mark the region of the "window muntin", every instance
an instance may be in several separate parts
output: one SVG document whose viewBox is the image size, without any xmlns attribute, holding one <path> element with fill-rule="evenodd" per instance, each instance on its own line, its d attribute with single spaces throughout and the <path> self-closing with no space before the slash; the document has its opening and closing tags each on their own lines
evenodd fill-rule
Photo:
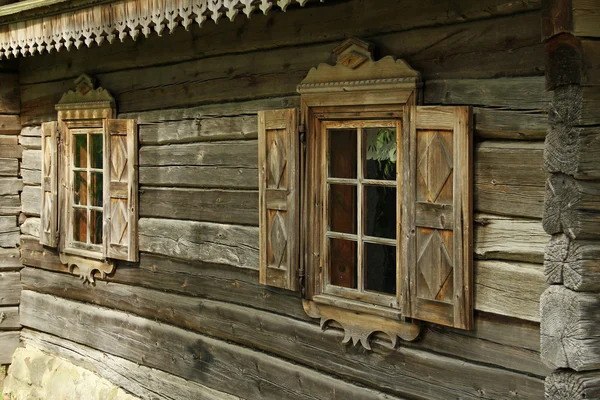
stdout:
<svg viewBox="0 0 600 400">
<path fill-rule="evenodd" d="M 72 149 L 68 152 L 68 178 L 71 183 L 69 193 L 65 193 L 68 209 L 68 219 L 66 223 L 69 228 L 67 248 L 85 250 L 102 254 L 103 234 L 103 189 L 104 185 L 103 168 L 103 128 L 71 128 L 66 130 L 67 140 Z"/>
<path fill-rule="evenodd" d="M 324 232 L 323 244 L 324 254 L 323 293 L 385 306 L 397 307 L 398 254 L 396 235 L 399 221 L 396 214 L 398 190 L 398 136 L 401 131 L 401 122 L 398 118 L 385 120 L 322 121 L 322 148 L 324 152 L 323 179 L 324 206 L 323 210 Z"/>
</svg>

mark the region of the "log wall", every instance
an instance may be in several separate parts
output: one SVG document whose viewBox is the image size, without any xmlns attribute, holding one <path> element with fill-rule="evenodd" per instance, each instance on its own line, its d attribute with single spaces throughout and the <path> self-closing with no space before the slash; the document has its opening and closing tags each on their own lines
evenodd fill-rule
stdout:
<svg viewBox="0 0 600 400">
<path fill-rule="evenodd" d="M 600 6 L 598 2 L 578 0 L 546 0 L 543 5 L 543 32 L 547 56 L 546 86 L 552 93 L 552 106 L 549 115 L 549 128 L 544 147 L 544 164 L 550 175 L 546 183 L 545 206 L 542 226 L 552 237 L 545 249 L 544 264 L 546 280 L 551 286 L 546 289 L 541 300 L 541 357 L 546 365 L 555 370 L 546 380 L 546 399 L 584 399 L 598 397 L 600 393 L 600 270 L 600 131 L 600 105 L 598 96 L 600 85 Z"/>
<path fill-rule="evenodd" d="M 20 66 L 23 161 L 22 230 L 23 292 L 22 324 L 30 329 L 25 340 L 96 367 L 108 379 L 117 371 L 135 378 L 154 368 L 177 382 L 185 378 L 190 385 L 169 393 L 172 398 L 189 399 L 189 391 L 204 387 L 244 398 L 285 399 L 481 398 L 506 399 L 542 397 L 548 368 L 541 363 L 539 353 L 539 299 L 544 287 L 544 247 L 550 237 L 542 229 L 545 172 L 542 166 L 550 95 L 545 90 L 544 46 L 540 41 L 541 3 L 486 0 L 452 5 L 432 0 L 419 2 L 391 0 L 329 1 L 325 3 L 216 25 L 177 31 L 168 36 L 22 59 Z M 312 66 L 331 60 L 331 50 L 349 34 L 375 43 L 378 57 L 390 54 L 402 58 L 423 74 L 425 104 L 474 105 L 475 118 L 475 331 L 464 331 L 427 324 L 421 339 L 390 350 L 375 337 L 372 351 L 340 344 L 344 334 L 335 328 L 324 331 L 304 313 L 298 293 L 261 286 L 258 281 L 257 110 L 299 106 L 296 86 Z M 56 119 L 54 105 L 81 72 L 91 74 L 115 96 L 121 118 L 136 118 L 139 124 L 140 221 L 139 230 L 140 264 L 120 263 L 112 275 L 90 287 L 66 272 L 55 252 L 39 246 L 39 123 Z M 150 398 L 153 376 L 146 375 L 140 386 L 137 378 L 116 380 L 126 389 L 143 398 Z M 97 364 L 98 352 L 108 353 L 116 370 L 105 370 Z"/>
<path fill-rule="evenodd" d="M 20 93 L 18 72 L 11 64 L 0 69 L 0 364 L 10 364 L 13 352 L 18 345 L 20 324 L 19 319 L 19 306 L 21 289 L 20 276 L 19 272 L 21 267 L 18 247 L 20 243 L 19 217 L 20 209 L 20 196 L 23 185 L 20 167 L 23 155 L 23 148 L 19 140 L 19 135 L 21 128 L 19 112 L 20 108 Z"/>
</svg>

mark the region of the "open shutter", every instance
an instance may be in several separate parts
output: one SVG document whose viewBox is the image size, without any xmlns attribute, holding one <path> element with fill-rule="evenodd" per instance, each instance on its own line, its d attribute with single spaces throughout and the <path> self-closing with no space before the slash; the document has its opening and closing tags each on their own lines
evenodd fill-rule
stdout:
<svg viewBox="0 0 600 400">
<path fill-rule="evenodd" d="M 106 257 L 130 261 L 138 261 L 137 229 L 138 217 L 138 174 L 137 124 L 135 120 L 117 120 L 109 119 L 104 121 L 105 138 L 104 143 L 104 240 Z"/>
<path fill-rule="evenodd" d="M 41 244 L 52 247 L 57 247 L 58 211 L 58 201 L 57 197 L 58 183 L 57 169 L 58 159 L 58 154 L 57 150 L 58 146 L 58 123 L 55 121 L 42 124 L 42 133 L 41 144 L 42 154 L 41 179 L 42 189 L 40 218 L 41 222 L 40 241 Z"/>
<path fill-rule="evenodd" d="M 404 296 L 403 311 L 406 316 L 440 324 L 465 329 L 472 329 L 473 319 L 472 244 L 472 108 L 466 107 L 412 106 L 410 110 L 410 145 L 405 148 L 415 149 L 409 154 L 405 154 L 408 165 L 404 183 L 404 200 L 407 212 L 403 214 L 403 224 L 407 230 L 407 250 L 405 254 L 404 264 L 408 295 Z"/>
<path fill-rule="evenodd" d="M 260 283 L 296 291 L 298 284 L 297 279 L 299 239 L 299 163 L 298 110 L 294 109 L 259 111 L 259 206 L 260 256 Z"/>
</svg>

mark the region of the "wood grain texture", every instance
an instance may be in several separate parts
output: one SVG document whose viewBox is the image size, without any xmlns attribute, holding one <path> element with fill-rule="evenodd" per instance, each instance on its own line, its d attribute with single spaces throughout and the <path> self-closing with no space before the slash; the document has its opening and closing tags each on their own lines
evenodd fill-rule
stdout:
<svg viewBox="0 0 600 400">
<path fill-rule="evenodd" d="M 18 138 L 18 142 L 22 147 L 25 150 L 40 150 L 41 148 L 41 138 L 37 136 L 31 136 L 19 135 Z"/>
<path fill-rule="evenodd" d="M 254 140 L 239 141 L 223 141 L 207 143 L 199 143 L 171 144 L 167 146 L 144 146 L 139 149 L 139 161 L 141 167 L 178 166 L 215 166 L 225 168 L 251 167 L 256 168 L 258 161 L 258 142 Z"/>
<path fill-rule="evenodd" d="M 239 190 L 185 188 L 163 188 L 143 187 L 140 192 L 140 217 L 163 218 L 197 221 L 212 222 L 258 226 L 258 192 L 254 190 L 243 191 Z"/>
<path fill-rule="evenodd" d="M 8 306 L 4 307 L 0 307 L 0 331 L 16 330 L 20 329 L 19 316 L 19 308 L 16 306 Z"/>
<path fill-rule="evenodd" d="M 139 250 L 186 260 L 226 264 L 243 268 L 258 269 L 258 229 L 254 227 L 248 227 L 202 222 L 142 218 L 139 222 Z"/>
<path fill-rule="evenodd" d="M 296 326 L 299 344 L 292 344 L 281 335 L 263 331 L 264 338 L 257 338 L 272 352 L 300 352 L 301 358 L 311 365 L 316 363 L 316 356 L 323 354 L 321 350 L 302 344 L 307 340 L 314 344 L 315 335 L 322 337 L 323 343 L 316 346 L 327 346 L 326 357 L 320 359 L 319 368 L 333 369 L 336 375 L 346 376 L 350 374 L 357 380 L 369 386 L 375 386 L 387 392 L 419 398 L 452 396 L 455 391 L 435 379 L 423 378 L 436 375 L 435 371 L 452 371 L 454 381 L 466 398 L 478 398 L 478 388 L 484 387 L 486 392 L 498 399 L 511 398 L 511 390 L 517 390 L 525 396 L 539 395 L 541 388 L 541 380 L 511 372 L 464 362 L 458 363 L 450 358 L 407 348 L 400 348 L 397 355 L 379 344 L 375 346 L 373 353 L 366 356 L 359 352 L 348 352 L 340 343 L 340 333 L 334 330 L 319 334 L 317 325 L 303 323 Z M 48 324 L 45 330 L 51 333 L 57 332 L 71 340 L 87 343 L 86 326 L 99 317 L 110 316 L 107 320 L 111 327 L 102 334 L 103 338 L 94 342 L 93 347 L 139 362 L 143 358 L 145 364 L 150 366 L 163 361 L 164 350 L 177 354 L 193 351 L 202 345 L 203 361 L 210 354 L 210 361 L 202 363 L 204 374 L 197 374 L 191 357 L 179 357 L 163 364 L 161 368 L 194 381 L 204 381 L 206 375 L 211 376 L 214 369 L 221 365 L 230 367 L 232 357 L 245 364 L 259 362 L 261 372 L 237 377 L 235 383 L 229 380 L 211 380 L 216 385 L 227 385 L 234 390 L 249 379 L 267 378 L 271 372 L 267 365 L 275 360 L 280 363 L 278 371 L 273 371 L 279 378 L 279 386 L 292 390 L 287 380 L 281 380 L 282 372 L 292 373 L 284 362 L 263 353 L 260 357 L 254 357 L 252 351 L 200 335 L 124 313 L 60 299 L 49 301 L 55 297 L 24 291 L 23 318 L 25 324 L 36 328 L 44 319 L 43 315 L 51 313 L 64 316 L 67 327 L 62 326 L 63 320 Z M 245 317 L 235 317 L 237 330 L 253 329 L 256 319 L 262 320 L 262 316 L 247 312 Z M 330 389 L 323 396 L 308 390 L 304 385 L 301 392 L 292 391 L 291 396 L 306 396 L 311 393 L 316 398 L 332 398 L 331 383 L 327 384 Z M 145 326 L 145 336 L 152 340 L 137 341 L 135 331 L 141 325 Z M 80 324 L 71 326 L 69 315 L 77 312 L 81 317 Z M 306 367 L 297 366 L 294 375 L 296 380 L 303 378 Z M 224 307 L 214 309 L 216 313 L 233 313 L 235 308 Z M 206 321 L 206 329 L 213 329 L 223 324 Z M 389 362 L 390 357 L 412 361 L 407 363 Z M 271 397 L 264 386 L 258 398 Z M 341 392 L 345 396 L 367 396 L 368 392 L 351 394 Z M 331 379 L 328 375 L 310 371 L 323 379 Z M 254 334 L 236 336 L 248 341 Z M 111 338 L 120 335 L 120 344 L 113 343 Z M 399 375 L 407 385 L 396 385 Z M 344 358 L 342 363 L 335 362 L 338 353 Z M 271 326 L 276 326 L 273 319 L 263 320 Z M 214 307 L 205 302 L 207 312 Z M 290 329 L 287 324 L 275 329 Z M 190 340 L 197 345 L 188 348 Z M 334 396 L 338 396 L 340 388 L 336 388 Z M 252 390 L 250 386 L 245 386 L 245 390 Z M 477 383 L 472 380 L 477 375 Z"/>
<path fill-rule="evenodd" d="M 41 204 L 41 186 L 33 186 L 25 185 L 21 194 L 20 209 L 25 215 L 30 216 L 40 216 Z M 19 204 L 18 197 L 17 195 L 17 204 Z"/>
<path fill-rule="evenodd" d="M 0 271 L 8 271 L 17 270 L 22 267 L 20 260 L 20 251 L 17 249 L 0 249 Z"/>
<path fill-rule="evenodd" d="M 542 111 L 512 110 L 480 107 L 474 107 L 474 126 L 476 135 L 481 138 L 488 139 L 502 139 L 541 140 L 545 138 L 548 124 L 548 117 L 546 112 Z"/>
<path fill-rule="evenodd" d="M 0 331 L 0 364 L 10 364 L 12 359 L 12 355 L 14 351 L 19 345 L 19 331 L 10 331 L 4 332 Z"/>
<path fill-rule="evenodd" d="M 5 306 L 18 305 L 21 293 L 21 288 L 20 275 L 18 271 L 8 271 L 6 272 L 0 272 L 0 305 Z"/>
<path fill-rule="evenodd" d="M 600 243 L 596 241 L 591 241 L 573 240 L 564 234 L 553 235 L 546 248 L 544 263 L 546 279 L 551 284 L 558 284 L 563 283 L 567 288 L 577 291 L 600 291 Z"/>
<path fill-rule="evenodd" d="M 474 265 L 475 301 L 475 308 L 479 310 L 536 322 L 540 322 L 540 295 L 547 287 L 544 277 L 543 268 L 540 264 L 520 263 L 513 263 L 497 261 L 476 261 Z"/>
<path fill-rule="evenodd" d="M 18 215 L 21 210 L 21 200 L 19 195 L 4 195 L 0 197 L 0 215 Z"/>
<path fill-rule="evenodd" d="M 3 82 L 0 86 L 0 114 L 5 114 L 18 115 L 20 112 L 20 93 L 19 76 L 15 73 L 8 73 L 4 72 L 0 74 L 0 82 Z M 11 123 L 15 122 L 12 118 Z"/>
<path fill-rule="evenodd" d="M 542 294 L 540 307 L 541 311 L 541 359 L 549 367 L 554 369 L 561 368 L 569 368 L 579 371 L 600 369 L 600 326 L 597 322 L 597 317 L 600 310 L 600 294 L 596 293 L 574 292 L 561 285 L 552 285 Z"/>
<path fill-rule="evenodd" d="M 9 195 L 14 195 L 23 189 L 23 185 L 22 180 L 15 177 L 11 178 L 5 177 L 0 177 L 0 196 Z"/>
<path fill-rule="evenodd" d="M 540 220 L 515 218 L 486 214 L 474 214 L 474 221 L 475 225 L 474 248 L 475 257 L 482 259 L 499 259 L 541 263 L 544 259 L 544 250 L 550 236 L 544 231 Z"/>
<path fill-rule="evenodd" d="M 13 177 L 18 175 L 19 169 L 19 164 L 17 159 L 11 158 L 0 158 L 0 176 L 8 176 Z"/>
<path fill-rule="evenodd" d="M 545 394 L 547 399 L 566 400 L 575 400 L 594 399 L 600 397 L 600 373 L 597 371 L 579 373 L 567 370 L 555 371 L 546 378 L 545 387 Z"/>
<path fill-rule="evenodd" d="M 25 220 L 25 222 L 20 225 L 20 230 L 22 234 L 35 237 L 40 237 L 41 222 L 40 218 L 30 217 Z"/>
<path fill-rule="evenodd" d="M 576 127 L 561 123 L 552 123 L 549 128 L 544 151 L 544 165 L 549 172 L 556 173 L 562 173 L 573 176 L 578 179 L 590 180 L 600 178 L 600 167 L 597 161 L 600 157 L 600 127 Z"/>
<path fill-rule="evenodd" d="M 600 106 L 600 95 L 596 87 L 592 86 L 568 85 L 558 87 L 553 91 L 552 102 L 552 108 L 549 114 L 549 121 L 553 124 L 557 124 L 561 123 L 570 126 L 581 126 L 596 125 L 600 124 L 600 117 L 597 112 Z"/>
<path fill-rule="evenodd" d="M 562 174 L 554 174 L 546 181 L 546 188 L 543 226 L 546 232 L 550 234 L 565 233 L 573 239 L 577 238 L 586 239 L 600 239 L 600 232 L 598 228 L 600 221 L 600 183 L 592 181 L 584 181 L 576 180 L 569 176 Z"/>
<path fill-rule="evenodd" d="M 21 126 L 20 115 L 0 115 L 0 134 L 5 135 L 10 135 L 8 134 L 17 135 L 20 133 L 22 127 Z"/>
<path fill-rule="evenodd" d="M 115 356 L 54 336 L 32 330 L 26 329 L 21 332 L 20 339 L 26 345 L 30 345 L 43 351 L 68 360 L 74 364 L 84 368 L 106 379 L 134 395 L 144 399 L 163 398 L 170 400 L 187 400 L 191 399 L 204 400 L 240 400 L 240 398 L 179 377 L 156 369 L 143 366 L 123 358 Z"/>
</svg>

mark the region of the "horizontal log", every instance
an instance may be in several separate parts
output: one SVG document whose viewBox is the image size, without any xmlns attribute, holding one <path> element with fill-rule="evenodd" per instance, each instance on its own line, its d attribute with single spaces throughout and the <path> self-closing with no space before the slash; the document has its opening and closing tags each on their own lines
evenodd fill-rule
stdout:
<svg viewBox="0 0 600 400">
<path fill-rule="evenodd" d="M 16 73 L 8 73 L 4 72 L 0 74 L 0 81 L 2 84 L 0 87 L 0 114 L 5 114 L 18 115 L 20 112 L 20 94 L 19 75 Z"/>
<path fill-rule="evenodd" d="M 19 115 L 0 115 L 0 134 L 5 135 L 18 135 L 21 130 L 21 123 Z"/>
<path fill-rule="evenodd" d="M 188 120 L 161 122 L 139 126 L 139 130 L 140 144 L 145 145 L 159 144 L 182 143 L 216 140 L 245 139 L 256 139 L 258 136 L 258 124 L 256 115 L 250 115 L 246 116 L 224 117 L 218 118 L 212 117 L 208 118 Z M 158 114 L 157 117 L 160 118 L 160 112 L 145 114 L 136 118 L 145 122 L 153 114 Z M 199 109 L 198 114 L 203 113 Z M 242 112 L 245 110 L 237 111 Z"/>
<path fill-rule="evenodd" d="M 20 273 L 17 271 L 6 271 L 0 272 L 0 305 L 3 306 L 18 305 L 20 301 L 21 290 Z"/>
<path fill-rule="evenodd" d="M 5 144 L 7 145 L 2 145 L 0 148 L 0 157 L 3 158 L 21 158 L 22 156 L 22 152 L 23 150 L 21 145 L 17 144 L 11 144 L 13 145 Z"/>
<path fill-rule="evenodd" d="M 151 186 L 176 187 L 221 188 L 254 189 L 258 189 L 258 167 L 242 167 L 194 166 L 168 166 L 164 167 L 139 167 L 139 181 L 141 185 Z"/>
<path fill-rule="evenodd" d="M 140 217 L 169 218 L 186 220 L 251 225 L 258 226 L 258 192 L 253 190 L 245 191 L 205 189 L 161 188 L 143 187 L 140 194 Z"/>
<path fill-rule="evenodd" d="M 41 171 L 42 157 L 41 150 L 24 150 L 22 160 L 22 168 L 32 170 L 36 170 Z"/>
<path fill-rule="evenodd" d="M 600 369 L 600 326 L 597 319 L 600 312 L 600 294 L 596 293 L 574 292 L 561 285 L 552 285 L 542 294 L 540 307 L 542 316 L 540 329 L 541 337 L 541 353 L 542 361 L 549 367 L 554 369 L 561 368 L 569 368 L 580 371 Z"/>
<path fill-rule="evenodd" d="M 511 110 L 480 107 L 474 107 L 474 127 L 476 135 L 482 138 L 489 139 L 499 139 L 544 140 L 548 124 L 548 117 L 546 112 L 540 111 Z"/>
<path fill-rule="evenodd" d="M 12 195 L 16 194 L 23 189 L 23 184 L 21 179 L 16 178 L 12 178 L 0 177 L 0 196 L 8 195 Z"/>
<path fill-rule="evenodd" d="M 22 148 L 27 150 L 30 149 L 37 150 L 41 149 L 41 137 L 37 136 L 28 136 L 20 135 L 19 138 L 19 143 L 22 147 Z"/>
<path fill-rule="evenodd" d="M 226 264 L 243 268 L 258 269 L 258 229 L 254 227 L 248 227 L 211 223 L 143 218 L 139 220 L 139 250 L 169 256 L 181 259 L 214 263 Z"/>
<path fill-rule="evenodd" d="M 175 144 L 167 146 L 144 146 L 139 151 L 139 162 L 141 167 L 176 166 L 216 166 L 226 168 L 242 168 L 246 167 L 257 168 L 258 162 L 258 142 L 255 140 L 247 141 L 224 141 L 208 143 L 197 143 Z"/>
<path fill-rule="evenodd" d="M 567 233 L 571 238 L 592 239 L 600 238 L 600 203 L 600 183 L 588 181 L 576 180 L 564 174 L 554 174 L 546 181 L 546 189 L 543 225 L 546 232 L 550 234 Z"/>
<path fill-rule="evenodd" d="M 571 126 L 577 126 L 596 125 L 600 124 L 600 117 L 597 111 L 600 107 L 600 94 L 596 87 L 590 86 L 569 85 L 558 87 L 553 91 L 552 108 L 549 114 L 549 119 L 552 124 L 563 124 Z"/>
<path fill-rule="evenodd" d="M 6 307 L 0 307 L 0 331 L 15 330 L 20 329 L 19 316 L 19 308 L 16 306 L 10 306 Z"/>
<path fill-rule="evenodd" d="M 229 393 L 262 398 L 331 398 L 332 392 L 336 398 L 362 399 L 373 398 L 371 389 L 350 385 L 352 390 L 345 390 L 346 386 L 340 386 L 334 378 L 299 365 L 295 366 L 271 356 L 171 326 L 117 311 L 95 307 L 29 291 L 24 291 L 22 307 L 22 321 L 27 326 L 82 343 L 90 342 L 88 329 L 92 329 L 100 319 L 106 328 L 96 332 L 92 347 L 152 367 L 158 367 L 187 379 L 208 385 L 218 390 L 227 387 Z M 378 345 L 366 358 L 360 353 L 348 352 L 341 343 L 342 332 L 332 330 L 320 337 L 330 338 L 325 362 L 340 351 L 345 362 L 339 363 L 326 362 L 328 368 L 334 367 L 337 374 L 348 371 L 362 382 L 380 387 L 385 391 L 405 393 L 412 396 L 439 397 L 456 396 L 457 390 L 428 377 L 444 375 L 467 397 L 477 397 L 480 389 L 499 399 L 511 397 L 509 386 L 516 387 L 523 396 L 539 395 L 541 380 L 499 369 L 491 368 L 407 348 L 397 349 L 398 357 L 406 362 L 389 362 L 395 353 Z M 249 324 L 255 333 L 256 322 L 260 317 L 248 311 L 243 319 L 241 314 L 233 329 Z M 291 347 L 289 340 L 282 341 L 275 335 L 270 337 L 272 352 Z M 293 347 L 308 352 L 305 358 L 314 365 L 314 355 L 323 354 L 307 344 Z M 316 324 L 303 324 L 312 328 L 308 343 L 314 343 L 319 329 Z M 221 378 L 240 368 L 246 371 L 233 380 Z M 203 363 L 198 363 L 193 356 L 200 347 Z M 307 379 L 315 375 L 326 382 L 312 382 Z M 145 340 L 139 340 L 138 330 L 143 326 Z M 273 387 L 264 381 L 277 378 L 277 385 Z M 58 321 L 51 315 L 62 315 L 65 321 Z M 230 313 L 230 309 L 224 308 L 213 312 Z M 352 354 L 356 354 L 359 362 L 352 362 Z M 260 392 L 256 389 L 257 381 L 262 382 Z M 422 366 L 424 371 L 416 372 L 413 368 Z M 380 386 L 379 381 L 388 381 L 386 387 Z M 391 398 L 381 393 L 375 398 Z M 405 385 L 397 385 L 398 379 L 402 379 Z M 359 365 L 369 361 L 369 368 Z M 217 373 L 224 374 L 218 379 L 213 378 Z M 253 334 L 237 336 L 243 339 Z M 394 373 L 385 372 L 390 367 Z"/>
<path fill-rule="evenodd" d="M 358 3 L 325 3 L 316 10 L 312 8 L 295 9 L 293 13 L 279 13 L 267 16 L 256 14 L 249 18 L 237 18 L 234 22 L 226 24 L 206 24 L 201 28 L 193 24 L 190 32 L 180 29 L 172 33 L 173 39 L 126 41 L 122 43 L 113 43 L 111 47 L 80 48 L 77 52 L 46 54 L 48 61 L 43 64 L 31 58 L 24 58 L 19 77 L 24 84 L 62 79 L 75 76 L 84 70 L 93 75 L 122 68 L 139 68 L 155 64 L 158 56 L 168 49 L 170 62 L 178 62 L 197 57 L 210 57 L 228 52 L 237 53 L 280 47 L 293 46 L 320 41 L 339 43 L 347 37 L 348 21 L 352 21 L 353 34 L 359 37 L 373 36 L 373 32 L 408 31 L 412 29 L 438 25 L 447 25 L 540 9 L 540 0 L 519 4 L 508 0 L 488 0 L 463 4 L 443 5 L 434 0 L 422 1 L 418 10 L 402 5 L 392 0 L 369 0 Z M 402 21 L 389 21 L 389 15 L 394 12 L 403 13 Z M 302 20 L 302 35 L 294 26 Z M 93 56 L 102 59 L 102 63 L 89 62 Z M 244 40 L 240 40 L 239 32 L 244 32 Z M 210 37 L 209 41 L 200 39 Z"/>
<path fill-rule="evenodd" d="M 600 38 L 600 28 L 598 25 L 598 21 L 600 17 L 600 5 L 594 0 L 572 0 L 573 14 L 573 32 L 576 36 Z"/>
<path fill-rule="evenodd" d="M 486 214 L 474 214 L 475 225 L 474 244 L 474 252 L 476 257 L 482 259 L 499 259 L 541 263 L 544 259 L 544 250 L 549 238 L 548 234 L 544 231 L 540 220 L 512 218 Z"/>
<path fill-rule="evenodd" d="M 40 236 L 40 229 L 41 223 L 40 218 L 30 217 L 25 220 L 25 222 L 20 226 L 20 230 L 22 234 L 39 238 Z"/>
<path fill-rule="evenodd" d="M 506 107 L 511 109 L 532 110 L 538 110 L 543 111 L 547 110 L 553 95 L 545 90 L 545 81 L 543 76 L 532 76 L 530 77 L 487 79 L 460 79 L 430 80 L 425 83 L 424 100 L 426 104 L 471 105 L 482 105 L 498 107 Z"/>
<path fill-rule="evenodd" d="M 24 290 L 22 306 L 22 322 L 26 326 L 80 343 L 85 343 L 96 349 L 154 368 L 158 368 L 212 388 L 248 398 L 277 399 L 329 399 L 333 391 L 336 398 L 357 399 L 377 399 L 396 398 L 371 389 L 354 385 L 268 355 L 150 320 L 116 311 L 73 302 Z M 97 330 L 95 325 L 101 321 L 105 329 Z M 230 371 L 242 371 L 233 378 Z M 140 328 L 144 333 L 144 340 L 140 340 Z M 61 315 L 61 321 L 50 316 Z M 95 338 L 90 344 L 90 331 Z"/>
<path fill-rule="evenodd" d="M 116 356 L 54 336 L 39 332 L 26 329 L 21 332 L 20 340 L 27 346 L 32 346 L 45 352 L 67 360 L 74 364 L 94 373 L 138 397 L 148 399 L 165 396 L 170 400 L 187 400 L 191 399 L 204 400 L 237 400 L 241 398 L 217 391 L 208 387 L 153 368 L 149 368 Z"/>
<path fill-rule="evenodd" d="M 20 260 L 20 251 L 17 249 L 0 249 L 0 271 L 8 271 L 17 270 L 22 267 Z"/>
<path fill-rule="evenodd" d="M 541 294 L 547 286 L 544 278 L 543 267 L 537 264 L 521 263 L 512 263 L 496 261 L 476 261 L 474 265 L 475 309 L 488 312 L 536 322 L 540 321 L 539 303 Z"/>
<path fill-rule="evenodd" d="M 578 179 L 596 179 L 600 178 L 600 166 L 598 162 L 600 158 L 600 127 L 575 127 L 562 123 L 552 123 L 549 128 L 544 151 L 544 165 L 550 172 L 571 175 Z"/>
<path fill-rule="evenodd" d="M 21 201 L 20 196 L 15 194 L 16 195 L 0 195 L 0 215 L 18 215 L 21 210 Z"/>
<path fill-rule="evenodd" d="M 41 200 L 41 190 L 40 186 L 24 186 L 21 196 L 21 211 L 28 216 L 40 216 Z"/>
<path fill-rule="evenodd" d="M 0 330 L 0 364 L 11 364 L 12 356 L 15 350 L 19 345 L 19 331 L 13 331 L 1 332 Z"/>
<path fill-rule="evenodd" d="M 550 284 L 559 284 L 564 283 L 565 286 L 574 291 L 600 291 L 600 242 L 596 241 L 571 240 L 566 234 L 558 234 L 553 236 L 546 248 L 544 264 L 546 279 Z"/>
<path fill-rule="evenodd" d="M 21 169 L 21 175 L 24 185 L 41 185 L 41 171 L 37 170 Z"/>
<path fill-rule="evenodd" d="M 10 146 L 17 145 L 18 143 L 18 137 L 14 135 L 5 135 L 0 132 L 0 146 Z"/>
<path fill-rule="evenodd" d="M 37 124 L 39 125 L 29 126 L 24 126 L 20 132 L 20 136 L 22 136 L 36 138 L 36 137 L 41 139 L 41 125 Z"/>
<path fill-rule="evenodd" d="M 580 400 L 600 398 L 600 371 L 584 372 L 577 372 L 565 370 L 558 370 L 549 375 L 546 379 L 545 386 L 545 399 L 568 400 Z"/>
<path fill-rule="evenodd" d="M 18 160 L 15 158 L 0 158 L 0 176 L 9 176 L 14 177 L 18 175 L 19 169 Z"/>
<path fill-rule="evenodd" d="M 543 152 L 544 144 L 540 142 L 507 142 L 485 141 L 478 144 L 475 151 L 474 172 L 474 197 L 475 209 L 480 212 L 527 217 L 541 218 L 543 214 L 544 190 L 544 183 L 547 175 L 543 168 Z"/>
</svg>

